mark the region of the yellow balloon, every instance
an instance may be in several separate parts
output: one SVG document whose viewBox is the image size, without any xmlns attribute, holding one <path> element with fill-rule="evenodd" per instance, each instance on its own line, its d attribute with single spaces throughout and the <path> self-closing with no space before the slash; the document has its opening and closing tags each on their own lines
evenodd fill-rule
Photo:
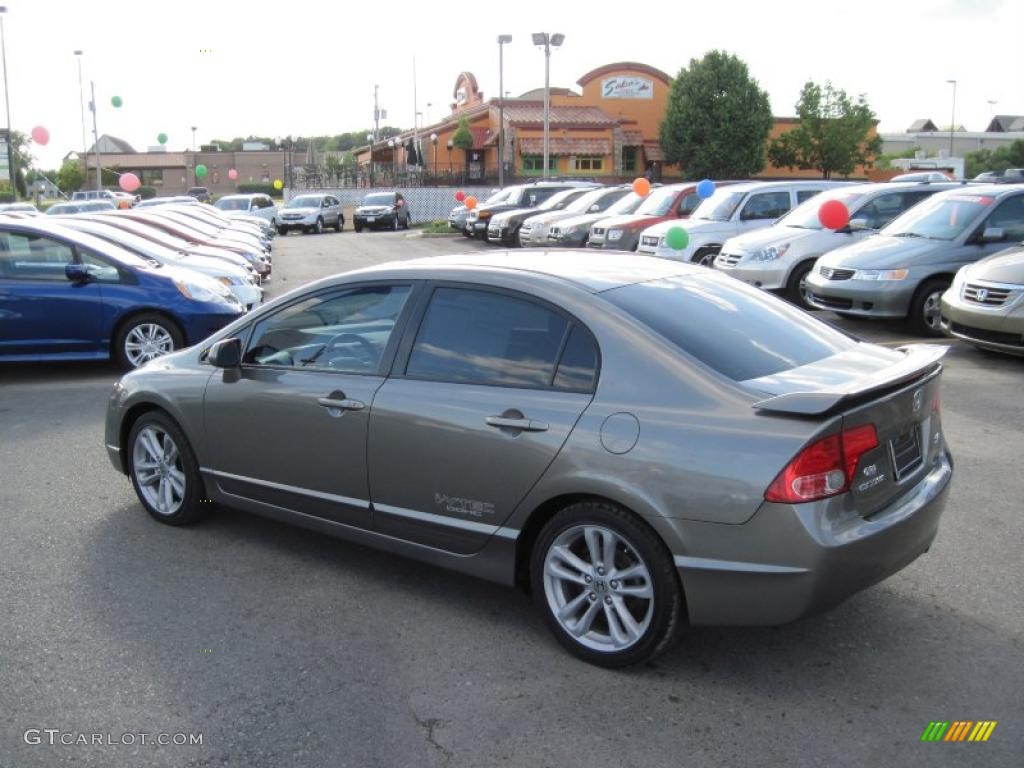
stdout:
<svg viewBox="0 0 1024 768">
<path fill-rule="evenodd" d="M 273 187 L 278 190 L 280 190 L 284 187 L 283 182 L 281 179 L 275 179 L 273 183 Z"/>
</svg>

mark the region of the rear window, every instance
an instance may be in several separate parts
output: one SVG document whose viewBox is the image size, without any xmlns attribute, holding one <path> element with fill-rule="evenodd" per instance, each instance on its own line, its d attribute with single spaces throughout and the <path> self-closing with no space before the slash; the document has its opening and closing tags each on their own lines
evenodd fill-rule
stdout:
<svg viewBox="0 0 1024 768">
<path fill-rule="evenodd" d="M 855 347 L 854 341 L 789 304 L 733 279 L 712 274 L 676 276 L 617 288 L 604 292 L 602 296 L 643 323 L 694 358 L 736 382 L 774 374 L 814 362 Z"/>
</svg>

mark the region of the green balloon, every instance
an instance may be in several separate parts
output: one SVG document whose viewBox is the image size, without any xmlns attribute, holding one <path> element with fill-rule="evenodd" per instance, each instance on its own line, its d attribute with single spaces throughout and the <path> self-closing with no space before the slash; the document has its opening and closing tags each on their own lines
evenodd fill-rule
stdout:
<svg viewBox="0 0 1024 768">
<path fill-rule="evenodd" d="M 118 108 L 122 107 L 123 101 L 120 96 L 113 96 L 111 99 L 111 103 L 113 107 Z"/>
<path fill-rule="evenodd" d="M 198 164 L 195 169 L 195 174 L 197 178 L 204 178 L 207 174 L 207 170 L 206 166 L 202 164 Z"/>
<path fill-rule="evenodd" d="M 166 133 L 160 132 L 157 137 L 159 144 L 163 145 L 167 143 L 168 137 Z"/>
<path fill-rule="evenodd" d="M 689 237 L 687 232 L 683 227 L 676 226 L 669 229 L 666 235 L 666 245 L 673 250 L 681 250 L 685 249 L 689 241 Z"/>
</svg>

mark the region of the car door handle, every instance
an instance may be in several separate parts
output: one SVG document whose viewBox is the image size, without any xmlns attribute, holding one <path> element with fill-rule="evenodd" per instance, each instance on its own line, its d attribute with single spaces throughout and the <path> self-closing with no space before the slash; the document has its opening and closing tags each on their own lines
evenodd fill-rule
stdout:
<svg viewBox="0 0 1024 768">
<path fill-rule="evenodd" d="M 526 418 L 512 418 L 500 416 L 490 416 L 485 419 L 487 425 L 497 428 L 536 432 L 547 431 L 550 426 L 546 423 Z"/>
<path fill-rule="evenodd" d="M 329 397 L 322 397 L 317 400 L 319 405 L 326 408 L 343 410 L 356 411 L 363 409 L 366 405 L 361 401 L 346 398 L 342 399 L 336 399 Z"/>
</svg>

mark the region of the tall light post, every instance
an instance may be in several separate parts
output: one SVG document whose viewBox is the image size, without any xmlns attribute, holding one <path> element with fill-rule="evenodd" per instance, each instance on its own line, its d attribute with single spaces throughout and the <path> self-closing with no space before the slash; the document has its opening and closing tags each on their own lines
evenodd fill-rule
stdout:
<svg viewBox="0 0 1024 768">
<path fill-rule="evenodd" d="M 433 174 L 437 174 L 437 156 L 438 134 L 435 132 L 430 135 L 430 139 L 432 143 L 433 147 Z"/>
<path fill-rule="evenodd" d="M 0 6 L 0 53 L 2 57 L 6 117 L 8 164 L 10 179 L 14 200 L 18 200 L 18 192 L 16 180 L 16 169 L 14 161 L 12 128 L 10 114 L 8 81 L 6 61 L 6 50 L 4 24 L 4 17 L 7 12 L 7 6 Z"/>
<path fill-rule="evenodd" d="M 564 41 L 564 35 L 560 33 L 532 33 L 532 40 L 534 45 L 543 48 L 545 56 L 545 74 L 543 122 L 543 177 L 549 176 L 550 134 L 550 55 L 552 47 L 557 48 L 561 46 Z"/>
<path fill-rule="evenodd" d="M 503 75 L 503 45 L 512 42 L 512 35 L 504 34 L 500 34 L 497 39 L 499 47 L 499 109 L 498 150 L 498 187 L 504 187 L 504 149 L 505 151 L 503 104 L 504 100 Z"/>
<path fill-rule="evenodd" d="M 82 62 L 83 50 L 75 50 L 74 53 L 77 61 L 80 90 L 81 126 L 82 131 L 83 159 L 87 156 L 88 151 L 87 142 L 85 112 L 84 91 L 82 67 Z"/>
<path fill-rule="evenodd" d="M 192 138 L 192 145 L 193 177 L 193 185 L 198 187 L 198 176 L 196 172 L 197 163 L 196 152 L 196 138 L 197 126 L 191 126 Z"/>
<path fill-rule="evenodd" d="M 949 155 L 951 159 L 954 154 L 954 141 L 955 119 L 956 92 L 957 86 L 957 80 L 953 79 L 946 80 L 946 84 L 952 84 L 953 88 L 952 93 L 952 105 L 950 129 L 950 138 Z"/>
</svg>

